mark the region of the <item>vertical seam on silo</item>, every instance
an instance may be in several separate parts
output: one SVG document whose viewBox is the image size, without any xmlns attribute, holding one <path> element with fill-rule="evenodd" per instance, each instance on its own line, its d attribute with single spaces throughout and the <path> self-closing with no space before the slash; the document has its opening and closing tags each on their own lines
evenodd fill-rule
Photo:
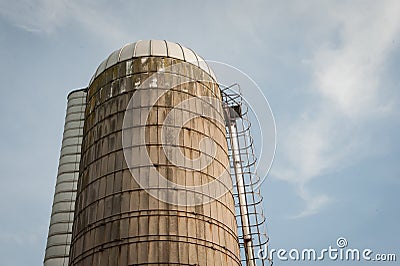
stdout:
<svg viewBox="0 0 400 266">
<path fill-rule="evenodd" d="M 169 49 L 168 44 L 166 40 L 163 40 L 166 48 L 166 57 L 169 57 Z"/>
<path fill-rule="evenodd" d="M 188 48 L 187 49 L 189 50 L 194 54 L 197 62 L 197 66 L 200 68 L 199 60 L 197 55 L 192 49 Z M 192 64 L 194 64 L 193 62 Z"/>
<path fill-rule="evenodd" d="M 120 57 L 123 50 L 126 46 L 131 45 L 131 43 L 128 43 L 124 45 L 119 51 L 117 62 L 117 63 L 120 62 Z"/>
<path fill-rule="evenodd" d="M 139 42 L 142 42 L 142 40 L 137 40 L 139 41 L 135 42 L 133 49 L 132 57 L 133 59 L 136 55 L 136 52 L 137 46 Z"/>
<path fill-rule="evenodd" d="M 149 40 L 149 52 L 148 50 L 149 56 L 152 56 L 153 51 L 152 46 L 152 40 Z"/>
<path fill-rule="evenodd" d="M 180 48 L 182 52 L 183 61 L 186 61 L 186 59 L 184 51 L 182 46 L 178 43 L 176 43 Z"/>
</svg>

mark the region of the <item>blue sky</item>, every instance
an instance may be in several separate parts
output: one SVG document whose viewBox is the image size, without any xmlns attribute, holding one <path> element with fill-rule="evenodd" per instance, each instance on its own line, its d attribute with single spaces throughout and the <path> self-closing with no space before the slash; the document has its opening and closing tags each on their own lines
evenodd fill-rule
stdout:
<svg viewBox="0 0 400 266">
<path fill-rule="evenodd" d="M 400 184 L 399 156 L 400 102 L 400 1 L 395 1 L 218 1 L 53 1 L 49 0 L 17 1 L 0 0 L 0 81 L 2 85 L 0 103 L 1 131 L 1 173 L 0 204 L 1 211 L 0 232 L 0 251 L 1 265 L 40 265 L 43 259 L 62 136 L 67 94 L 73 89 L 87 86 L 91 76 L 100 62 L 114 50 L 127 43 L 142 39 L 165 39 L 177 42 L 191 48 L 206 59 L 228 63 L 240 69 L 252 77 L 268 98 L 276 120 L 278 141 L 275 161 L 263 189 L 272 248 L 307 248 L 322 249 L 334 244 L 339 236 L 346 237 L 351 248 L 369 248 L 378 253 L 396 253 L 399 261 L 400 209 L 398 204 Z M 362 262 L 336 262 L 325 260 L 317 265 L 362 265 Z M 276 261 L 276 265 L 294 265 L 299 263 Z M 375 263 L 379 265 L 394 265 L 397 263 Z"/>
</svg>

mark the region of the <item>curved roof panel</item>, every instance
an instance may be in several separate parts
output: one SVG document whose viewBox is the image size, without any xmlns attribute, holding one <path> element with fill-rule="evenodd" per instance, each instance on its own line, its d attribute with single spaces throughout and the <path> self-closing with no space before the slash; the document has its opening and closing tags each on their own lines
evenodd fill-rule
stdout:
<svg viewBox="0 0 400 266">
<path fill-rule="evenodd" d="M 92 78 L 89 84 L 90 85 L 94 79 L 107 69 L 114 65 L 118 63 L 132 58 L 150 56 L 157 56 L 174 58 L 188 62 L 197 66 L 204 70 L 207 73 L 214 79 L 216 80 L 215 74 L 207 64 L 203 58 L 198 55 L 192 50 L 183 46 L 178 43 L 175 43 L 164 40 L 141 40 L 134 43 L 129 43 L 117 50 L 113 52 L 100 64 Z"/>
</svg>

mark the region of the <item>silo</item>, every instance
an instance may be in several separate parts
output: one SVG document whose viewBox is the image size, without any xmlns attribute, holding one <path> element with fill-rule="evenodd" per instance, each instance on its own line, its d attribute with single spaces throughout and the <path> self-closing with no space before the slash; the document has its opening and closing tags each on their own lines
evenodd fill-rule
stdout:
<svg viewBox="0 0 400 266">
<path fill-rule="evenodd" d="M 225 124 L 216 122 L 218 117 L 222 117 L 221 94 L 212 71 L 201 57 L 188 48 L 167 41 L 149 40 L 129 44 L 114 52 L 100 64 L 89 85 L 86 103 L 85 122 L 70 257 L 70 265 L 240 265 L 238 238 L 233 196 L 230 188 L 229 163 Z M 212 143 L 202 140 L 212 137 Z M 182 155 L 190 159 L 181 159 Z"/>
<path fill-rule="evenodd" d="M 81 145 L 83 132 L 84 118 L 84 114 L 86 103 L 86 89 L 80 89 L 72 92 L 68 95 L 68 99 L 64 129 L 60 158 L 53 203 L 49 229 L 47 242 L 44 261 L 44 266 L 53 266 L 68 265 L 69 251 L 70 249 L 76 192 L 79 173 L 79 167 L 81 152 Z"/>
</svg>

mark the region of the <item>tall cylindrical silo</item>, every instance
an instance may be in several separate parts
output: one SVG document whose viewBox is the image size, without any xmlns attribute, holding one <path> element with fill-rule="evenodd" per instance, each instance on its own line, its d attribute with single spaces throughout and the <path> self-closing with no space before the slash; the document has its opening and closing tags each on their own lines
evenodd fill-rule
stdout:
<svg viewBox="0 0 400 266">
<path fill-rule="evenodd" d="M 221 173 L 229 172 L 229 162 L 225 127 L 223 123 L 217 123 L 207 115 L 212 109 L 218 116 L 221 95 L 213 73 L 203 59 L 191 50 L 178 44 L 166 41 L 150 40 L 129 44 L 114 52 L 101 63 L 91 81 L 88 90 L 78 187 L 69 265 L 240 265 L 238 241 L 233 197 L 229 188 L 225 193 L 211 192 L 214 187 L 207 187 L 207 193 L 194 189 L 181 194 L 177 192 L 182 186 L 201 187 L 218 179 Z M 158 172 L 172 187 L 165 189 L 159 180 L 155 181 L 154 171 Z M 174 161 L 181 154 L 192 159 L 181 164 Z M 212 147 L 200 140 L 211 136 L 214 143 Z M 172 136 L 174 125 L 182 128 L 179 134 Z M 204 97 L 209 100 L 190 101 Z M 148 153 L 148 158 L 141 156 L 142 152 Z M 182 122 L 188 116 L 191 121 Z M 154 187 L 145 187 L 151 183 Z M 164 128 L 167 135 L 163 137 Z M 199 161 L 195 158 L 206 158 Z M 214 159 L 210 163 L 207 158 Z M 203 198 L 205 203 L 199 204 Z M 169 115 L 173 109 L 173 116 Z"/>
<path fill-rule="evenodd" d="M 44 266 L 57 266 L 68 265 L 69 253 L 71 240 L 76 191 L 79 173 L 79 166 L 81 154 L 81 145 L 83 132 L 84 118 L 84 114 L 86 103 L 86 89 L 82 89 L 71 92 L 68 96 L 68 101 L 64 129 L 62 145 L 57 178 L 51 216 L 44 262 Z"/>
</svg>

